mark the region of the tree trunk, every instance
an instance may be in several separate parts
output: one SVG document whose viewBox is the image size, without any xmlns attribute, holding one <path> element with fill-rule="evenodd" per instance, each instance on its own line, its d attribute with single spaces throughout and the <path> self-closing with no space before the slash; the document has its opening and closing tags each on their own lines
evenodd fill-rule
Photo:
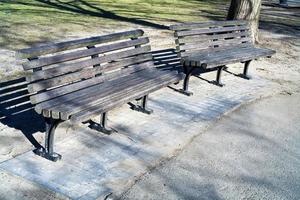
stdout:
<svg viewBox="0 0 300 200">
<path fill-rule="evenodd" d="M 258 30 L 259 18 L 261 6 L 261 0 L 231 0 L 231 2 L 227 17 L 227 20 L 231 20 L 238 19 L 248 20 L 250 22 L 250 26 L 253 40 L 258 43 Z"/>
</svg>

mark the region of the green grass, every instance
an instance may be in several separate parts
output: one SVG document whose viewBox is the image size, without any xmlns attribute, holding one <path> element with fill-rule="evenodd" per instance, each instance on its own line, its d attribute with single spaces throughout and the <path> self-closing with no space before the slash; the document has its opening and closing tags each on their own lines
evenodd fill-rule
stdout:
<svg viewBox="0 0 300 200">
<path fill-rule="evenodd" d="M 120 29 L 142 27 L 146 27 L 158 29 L 165 29 L 164 25 L 180 22 L 200 21 L 221 18 L 225 16 L 225 11 L 217 8 L 228 4 L 230 0 L 215 0 L 213 1 L 189 0 L 96 0 L 17 0 L 5 0 L 0 2 L 0 48 L 16 49 L 26 47 L 36 43 L 53 41 L 58 40 L 77 33 L 83 33 L 112 32 L 113 30 Z"/>
</svg>

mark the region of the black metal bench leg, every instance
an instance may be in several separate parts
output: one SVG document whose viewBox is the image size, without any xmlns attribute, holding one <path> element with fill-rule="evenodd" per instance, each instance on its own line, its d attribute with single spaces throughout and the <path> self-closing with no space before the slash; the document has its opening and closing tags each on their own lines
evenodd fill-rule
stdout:
<svg viewBox="0 0 300 200">
<path fill-rule="evenodd" d="M 219 67 L 218 67 L 216 79 L 216 81 L 213 81 L 214 84 L 218 86 L 222 87 L 225 85 L 221 83 L 221 78 L 222 72 L 226 66 L 221 66 Z"/>
<path fill-rule="evenodd" d="M 147 103 L 148 105 L 148 95 L 145 95 L 141 100 L 140 105 L 130 104 L 131 105 L 131 109 L 135 110 L 139 112 L 146 113 L 144 114 L 149 114 L 153 113 L 153 110 L 149 108 L 148 109 Z"/>
<path fill-rule="evenodd" d="M 91 120 L 90 121 L 90 126 L 88 126 L 92 129 L 103 133 L 109 135 L 116 131 L 112 129 L 107 127 L 107 112 L 103 113 L 102 112 L 100 119 L 100 123 L 97 123 Z"/>
<path fill-rule="evenodd" d="M 45 138 L 45 146 L 38 149 L 35 149 L 33 152 L 37 155 L 38 155 L 47 159 L 55 162 L 61 159 L 61 155 L 54 152 L 54 137 L 55 131 L 57 127 L 62 121 L 63 120 L 58 120 L 47 118 L 45 118 L 46 129 Z"/>
<path fill-rule="evenodd" d="M 189 96 L 193 95 L 193 93 L 188 90 L 189 85 L 189 81 L 190 77 L 191 76 L 193 71 L 196 68 L 192 67 L 189 69 L 188 70 L 188 66 L 183 66 L 184 70 L 185 75 L 186 74 L 183 84 L 183 89 L 179 90 L 181 93 L 186 95 Z"/>
<path fill-rule="evenodd" d="M 244 67 L 243 74 L 240 74 L 240 78 L 241 77 L 248 80 L 252 78 L 248 75 L 248 70 L 251 60 L 250 61 L 246 61 L 244 65 Z"/>
</svg>

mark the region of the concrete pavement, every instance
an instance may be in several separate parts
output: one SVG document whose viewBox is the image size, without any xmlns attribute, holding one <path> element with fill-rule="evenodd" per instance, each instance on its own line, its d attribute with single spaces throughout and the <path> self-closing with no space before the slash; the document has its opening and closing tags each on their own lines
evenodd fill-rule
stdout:
<svg viewBox="0 0 300 200">
<path fill-rule="evenodd" d="M 206 132 L 198 136 L 181 152 L 179 156 L 159 167 L 146 175 L 131 188 L 122 198 L 124 200 L 145 199 L 223 199 L 283 199 L 296 200 L 300 198 L 300 94 L 296 94 L 292 95 L 286 94 L 258 101 L 242 107 L 233 113 L 224 117 Z"/>
</svg>

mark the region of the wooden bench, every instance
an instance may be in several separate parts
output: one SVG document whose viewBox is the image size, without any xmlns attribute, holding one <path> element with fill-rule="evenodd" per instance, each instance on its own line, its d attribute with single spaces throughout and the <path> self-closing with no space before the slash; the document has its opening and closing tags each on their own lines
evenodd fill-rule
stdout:
<svg viewBox="0 0 300 200">
<path fill-rule="evenodd" d="M 184 72 L 186 76 L 184 80 L 183 88 L 182 92 L 187 95 L 193 94 L 188 89 L 189 80 L 192 73 L 195 68 L 200 68 L 205 71 L 217 70 L 217 77 L 214 83 L 219 86 L 223 86 L 224 85 L 220 82 L 222 70 L 229 64 L 240 62 L 244 63 L 244 72 L 240 76 L 246 79 L 250 79 L 247 74 L 249 65 L 252 60 L 261 57 L 269 57 L 275 53 L 273 50 L 260 48 L 255 47 L 251 35 L 248 22 L 240 20 L 235 20 L 231 21 L 216 21 L 201 23 L 187 23 L 174 25 L 170 26 L 170 29 L 175 31 L 174 35 L 175 35 L 176 48 L 182 64 Z"/>
<path fill-rule="evenodd" d="M 23 64 L 24 70 L 30 74 L 26 78 L 28 82 L 28 90 L 31 94 L 30 99 L 31 103 L 35 105 L 35 111 L 43 116 L 46 124 L 45 147 L 34 150 L 36 154 L 52 161 L 56 161 L 62 157 L 53 151 L 54 132 L 59 123 L 68 120 L 72 122 L 91 122 L 91 127 L 97 130 L 108 134 L 113 131 L 106 126 L 107 114 L 108 111 L 123 104 L 136 100 L 136 103 L 131 103 L 132 109 L 149 114 L 152 112 L 147 106 L 148 94 L 168 85 L 180 81 L 184 75 L 173 71 L 163 71 L 155 68 L 152 58 L 148 37 L 142 37 L 144 32 L 141 30 L 130 31 L 95 37 L 39 46 L 18 51 L 17 54 L 20 59 L 28 59 Z M 90 121 L 90 119 L 98 115 L 101 115 L 100 123 Z"/>
</svg>

